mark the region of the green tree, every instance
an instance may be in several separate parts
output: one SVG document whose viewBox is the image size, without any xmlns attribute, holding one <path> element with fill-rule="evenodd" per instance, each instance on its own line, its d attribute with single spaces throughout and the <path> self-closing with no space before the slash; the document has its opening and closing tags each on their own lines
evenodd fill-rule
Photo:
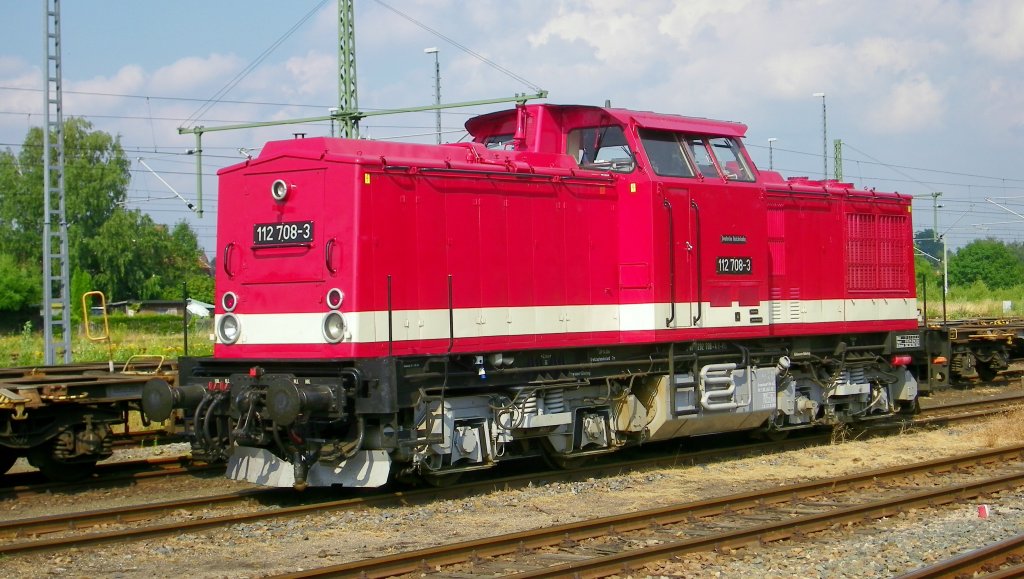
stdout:
<svg viewBox="0 0 1024 579">
<path fill-rule="evenodd" d="M 994 239 L 976 240 L 961 248 L 951 257 L 949 263 L 949 280 L 951 285 L 970 285 L 978 281 L 983 282 L 988 288 L 995 289 L 1009 288 L 1019 284 L 1024 280 L 1024 263 L 1001 241 Z"/>
<path fill-rule="evenodd" d="M 64 121 L 65 179 L 65 194 L 71 264 L 77 263 L 81 257 L 83 240 L 89 238 L 113 215 L 115 210 L 125 199 L 130 181 L 130 163 L 121 146 L 119 138 L 97 130 L 85 119 L 71 117 Z M 17 156 L 9 149 L 0 153 L 0 183 L 4 188 L 4 194 L 0 196 L 0 251 L 19 256 L 21 263 L 38 263 L 42 255 L 43 200 L 43 135 L 41 127 L 33 127 L 29 131 Z"/>
<path fill-rule="evenodd" d="M 179 222 L 169 233 L 165 225 L 155 223 L 151 217 L 137 210 L 117 209 L 109 220 L 100 227 L 95 236 L 86 241 L 83 253 L 86 258 L 85 265 L 92 274 L 93 283 L 105 292 L 111 301 L 125 299 L 156 299 L 177 300 L 182 297 L 182 283 L 187 284 L 191 296 L 204 301 L 212 300 L 212 282 L 196 235 L 186 222 Z"/>
<path fill-rule="evenodd" d="M 86 269 L 92 273 L 94 284 L 107 295 L 109 300 L 114 301 L 122 299 L 153 299 L 158 297 L 164 284 L 162 279 L 171 249 L 171 242 L 164 226 L 154 223 L 152 218 L 138 210 L 127 211 L 119 207 L 108 220 L 101 225 L 94 236 L 85 241 L 84 252 Z"/>
<path fill-rule="evenodd" d="M 84 271 L 76 267 L 71 274 L 71 285 L 70 302 L 73 313 L 73 320 L 82 322 L 84 313 L 82 305 L 82 296 L 86 293 L 94 290 L 92 277 L 88 271 Z"/>
<path fill-rule="evenodd" d="M 929 260 L 933 268 L 937 267 L 941 267 L 941 262 L 943 258 L 943 244 L 941 240 L 936 240 L 934 231 L 930 228 L 914 233 L 914 240 L 915 245 L 919 251 L 931 257 L 936 261 Z"/>
<path fill-rule="evenodd" d="M 1006 243 L 1008 249 L 1024 264 L 1024 242 L 1018 241 Z"/>
<path fill-rule="evenodd" d="M 211 267 L 206 259 L 195 232 L 183 221 L 176 224 L 171 233 L 174 262 L 173 266 L 175 271 L 180 272 L 179 290 L 178 294 L 180 297 L 180 286 L 182 282 L 186 283 L 189 296 L 195 299 L 211 303 L 213 299 L 213 280 Z"/>
<path fill-rule="evenodd" d="M 0 253 L 0 311 L 19 311 L 39 301 L 42 288 L 38 281 L 41 277 L 40 272 L 31 270 L 28 266 L 21 265 L 10 255 Z"/>
</svg>

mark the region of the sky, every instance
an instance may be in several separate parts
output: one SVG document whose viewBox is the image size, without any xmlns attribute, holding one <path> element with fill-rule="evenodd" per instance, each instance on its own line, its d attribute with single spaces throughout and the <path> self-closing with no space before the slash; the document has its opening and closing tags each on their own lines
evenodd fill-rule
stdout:
<svg viewBox="0 0 1024 579">
<path fill-rule="evenodd" d="M 843 179 L 858 186 L 913 195 L 915 231 L 933 227 L 934 219 L 952 249 L 982 237 L 1024 242 L 1024 0 L 643 0 L 355 0 L 358 106 L 365 111 L 432 104 L 434 97 L 434 56 L 423 49 L 438 47 L 442 102 L 464 102 L 548 90 L 550 103 L 602 105 L 735 121 L 748 125 L 746 146 L 759 168 L 772 166 L 785 176 L 822 177 L 823 136 L 827 138 L 828 172 L 833 173 L 833 139 L 843 140 Z M 203 218 L 199 218 L 161 182 L 161 178 L 192 203 L 197 202 L 193 134 L 178 135 L 178 127 L 209 126 L 321 116 L 338 103 L 338 20 L 336 0 L 174 0 L 65 0 L 61 5 L 64 115 L 85 117 L 98 129 L 117 135 L 133 164 L 128 206 L 149 212 L 157 221 L 172 224 L 184 219 L 195 229 L 209 255 L 215 255 L 216 169 L 238 163 L 269 140 L 330 134 L 329 123 L 214 132 L 203 136 Z M 30 126 L 42 125 L 45 0 L 0 0 L 0 148 L 18 151 Z M 434 142 L 434 112 L 367 118 L 359 125 L 365 138 Z M 443 113 L 444 141 L 464 139 L 463 123 L 473 115 L 510 106 L 492 105 Z"/>
</svg>

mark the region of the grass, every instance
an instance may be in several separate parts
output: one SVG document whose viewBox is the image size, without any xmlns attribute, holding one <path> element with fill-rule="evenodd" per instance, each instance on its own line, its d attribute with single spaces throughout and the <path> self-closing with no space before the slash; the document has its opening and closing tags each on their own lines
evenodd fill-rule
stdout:
<svg viewBox="0 0 1024 579">
<path fill-rule="evenodd" d="M 980 433 L 987 447 L 994 448 L 1010 444 L 1017 444 L 1024 440 L 1024 408 L 1016 407 L 989 422 Z"/>
<path fill-rule="evenodd" d="M 112 355 L 113 360 L 122 362 L 135 355 L 158 355 L 170 359 L 176 359 L 184 354 L 181 317 L 140 315 L 135 317 L 115 316 L 110 317 L 110 345 L 105 341 L 99 342 L 89 341 L 80 322 L 73 325 L 72 356 L 73 363 L 100 362 L 107 361 Z M 19 334 L 0 335 L 0 366 L 36 366 L 44 364 L 43 344 L 44 338 L 41 330 L 27 324 Z M 204 356 L 212 354 L 213 345 L 209 338 L 212 328 L 212 321 L 208 320 L 191 320 L 189 335 L 189 356 Z M 93 327 L 92 333 L 102 335 L 102 328 Z"/>
<path fill-rule="evenodd" d="M 950 286 L 949 293 L 946 297 L 946 314 L 949 319 L 958 319 L 982 317 L 1024 317 L 1024 285 L 999 289 L 989 289 L 982 281 L 970 285 L 958 286 Z M 942 286 L 929 284 L 927 292 L 928 298 L 927 310 L 929 319 L 940 319 L 942 315 Z M 918 289 L 918 308 L 922 305 L 923 288 Z M 1004 312 L 1004 302 L 1010 302 L 1010 309 Z"/>
<path fill-rule="evenodd" d="M 948 319 L 959 319 L 985 317 L 1019 317 L 1024 316 L 1024 301 L 1013 301 L 1009 312 L 1003 312 L 1003 301 L 994 299 L 970 301 L 952 299 L 946 302 L 946 314 Z M 940 297 L 940 301 L 929 300 L 928 307 L 928 314 L 929 320 L 937 320 L 942 318 L 942 305 Z"/>
</svg>

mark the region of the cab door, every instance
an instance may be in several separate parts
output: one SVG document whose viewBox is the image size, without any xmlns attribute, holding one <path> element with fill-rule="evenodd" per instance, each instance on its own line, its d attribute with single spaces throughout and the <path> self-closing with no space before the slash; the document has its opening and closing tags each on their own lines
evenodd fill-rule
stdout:
<svg viewBox="0 0 1024 579">
<path fill-rule="evenodd" d="M 322 282 L 325 276 L 324 239 L 326 225 L 323 221 L 324 170 L 275 171 L 266 173 L 251 173 L 245 177 L 244 200 L 221 210 L 235 213 L 234 222 L 242 224 L 225 246 L 225 256 L 237 270 L 228 272 L 244 284 L 259 284 L 289 282 Z M 279 200 L 272 195 L 272 187 L 279 181 L 285 188 L 284 196 Z"/>
<path fill-rule="evenodd" d="M 694 258 L 695 240 L 692 235 L 693 210 L 689 188 L 667 184 L 658 184 L 665 213 L 667 238 L 665 241 L 668 252 L 667 261 L 669 265 L 668 276 L 668 308 L 663 327 L 670 329 L 691 327 L 694 323 L 694 285 L 696 281 L 695 262 Z"/>
</svg>

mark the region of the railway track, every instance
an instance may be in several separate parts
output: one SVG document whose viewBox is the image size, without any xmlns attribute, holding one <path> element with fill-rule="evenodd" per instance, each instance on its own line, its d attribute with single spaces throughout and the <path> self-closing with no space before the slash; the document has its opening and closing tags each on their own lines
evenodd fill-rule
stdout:
<svg viewBox="0 0 1024 579">
<path fill-rule="evenodd" d="M 0 537 L 11 540 L 10 544 L 0 546 L 0 556 L 55 549 L 86 546 L 222 527 L 271 518 L 285 518 L 365 508 L 428 503 L 445 499 L 455 499 L 500 489 L 522 488 L 535 483 L 540 476 L 545 482 L 569 482 L 609 476 L 645 469 L 706 462 L 827 444 L 831 442 L 831 433 L 807 433 L 801 437 L 779 442 L 764 442 L 725 449 L 713 448 L 694 452 L 665 455 L 664 450 L 655 456 L 596 465 L 570 471 L 533 470 L 519 475 L 473 482 L 443 489 L 432 488 L 338 499 L 336 492 L 307 493 L 304 497 L 287 490 L 261 488 L 204 497 L 119 508 L 103 509 L 11 521 L 0 525 Z M 975 418 L 994 409 L 987 408 L 968 413 L 962 411 L 963 405 L 927 409 L 924 414 L 934 419 L 946 412 L 945 420 L 963 420 L 966 415 Z M 202 519 L 181 520 L 182 516 L 200 509 L 225 511 L 244 507 L 246 512 L 217 515 L 206 512 Z M 143 527 L 132 527 L 93 533 L 82 532 L 101 526 L 135 525 L 147 521 L 155 521 Z M 161 469 L 172 468 L 176 459 L 161 459 L 155 466 Z M 162 523 L 169 515 L 174 515 L 178 520 Z M 948 413 L 954 408 L 962 409 L 955 416 Z M 304 504 L 288 505 L 302 499 Z M 255 513 L 250 505 L 259 504 Z"/>
<path fill-rule="evenodd" d="M 3 485 L 0 489 L 0 498 L 15 496 L 25 497 L 44 492 L 71 492 L 89 486 L 100 486 L 108 484 L 119 484 L 126 481 L 168 477 L 209 472 L 224 468 L 220 465 L 192 464 L 188 457 L 169 457 L 98 464 L 93 478 L 85 481 L 67 483 L 47 481 L 36 471 L 29 471 L 7 474 L 0 479 Z M 910 426 L 938 425 L 980 418 L 1005 411 L 1007 406 L 1016 403 L 1024 404 L 1024 394 L 1011 394 L 1002 396 L 959 402 L 952 404 L 937 404 L 923 408 L 922 414 L 906 422 L 873 426 L 869 430 L 888 430 Z M 757 452 L 765 445 L 743 446 L 743 452 Z M 179 439 L 164 437 L 160 442 L 175 442 Z M 149 440 L 153 439 L 151 434 L 139 435 Z"/>
<path fill-rule="evenodd" d="M 933 579 L 963 577 L 998 579 L 1024 576 L 1024 534 L 1014 537 L 902 575 L 898 579 Z"/>
<path fill-rule="evenodd" d="M 944 424 L 959 421 L 965 421 L 1005 412 L 1017 405 L 1024 404 L 1024 393 L 1012 393 L 998 396 L 982 398 L 952 403 L 944 403 L 929 405 L 923 405 L 921 414 L 908 421 L 915 426 L 923 426 Z"/>
<path fill-rule="evenodd" d="M 27 541 L 0 546 L 0 556 L 28 552 L 69 547 L 78 547 L 221 527 L 271 518 L 286 518 L 358 509 L 428 503 L 438 500 L 453 499 L 495 490 L 521 488 L 535 483 L 540 475 L 547 482 L 585 480 L 589 478 L 614 475 L 639 469 L 686 464 L 774 450 L 800 448 L 827 442 L 827 437 L 808 437 L 804 439 L 749 444 L 728 449 L 716 449 L 586 467 L 569 471 L 532 470 L 520 475 L 466 483 L 447 488 L 425 488 L 337 499 L 337 492 L 326 490 L 305 493 L 316 497 L 301 504 L 238 514 L 206 517 L 200 520 L 183 521 L 84 535 Z M 288 489 L 257 488 L 244 491 L 122 508 L 104 509 L 16 520 L 0 524 L 0 538 L 9 539 L 39 537 L 56 533 L 79 531 L 102 525 L 112 525 L 162 518 L 168 514 L 209 507 L 228 508 L 256 500 L 268 501 L 275 497 L 282 502 L 303 497 Z"/>
<path fill-rule="evenodd" d="M 2 479 L 4 486 L 0 488 L 0 499 L 24 498 L 43 493 L 64 492 L 73 492 L 85 488 L 119 485 L 128 482 L 185 475 L 192 475 L 223 470 L 223 465 L 211 465 L 203 463 L 193 463 L 189 456 L 176 456 L 107 463 L 97 465 L 95 477 L 89 480 L 71 483 L 48 481 L 37 470 L 6 474 Z"/>
<path fill-rule="evenodd" d="M 930 508 L 1024 485 L 1024 444 L 991 451 L 739 494 L 545 528 L 358 561 L 279 576 L 289 578 L 334 576 L 387 577 L 428 572 L 464 576 L 505 574 L 514 568 L 516 577 L 592 577 L 643 574 L 641 566 L 685 553 L 740 547 L 778 541 L 841 526 L 894 515 L 907 509 Z M 995 470 L 969 480 L 921 491 L 911 480 L 919 477 L 952 473 L 956 478 L 975 470 Z M 863 500 L 866 495 L 876 500 Z"/>
</svg>

